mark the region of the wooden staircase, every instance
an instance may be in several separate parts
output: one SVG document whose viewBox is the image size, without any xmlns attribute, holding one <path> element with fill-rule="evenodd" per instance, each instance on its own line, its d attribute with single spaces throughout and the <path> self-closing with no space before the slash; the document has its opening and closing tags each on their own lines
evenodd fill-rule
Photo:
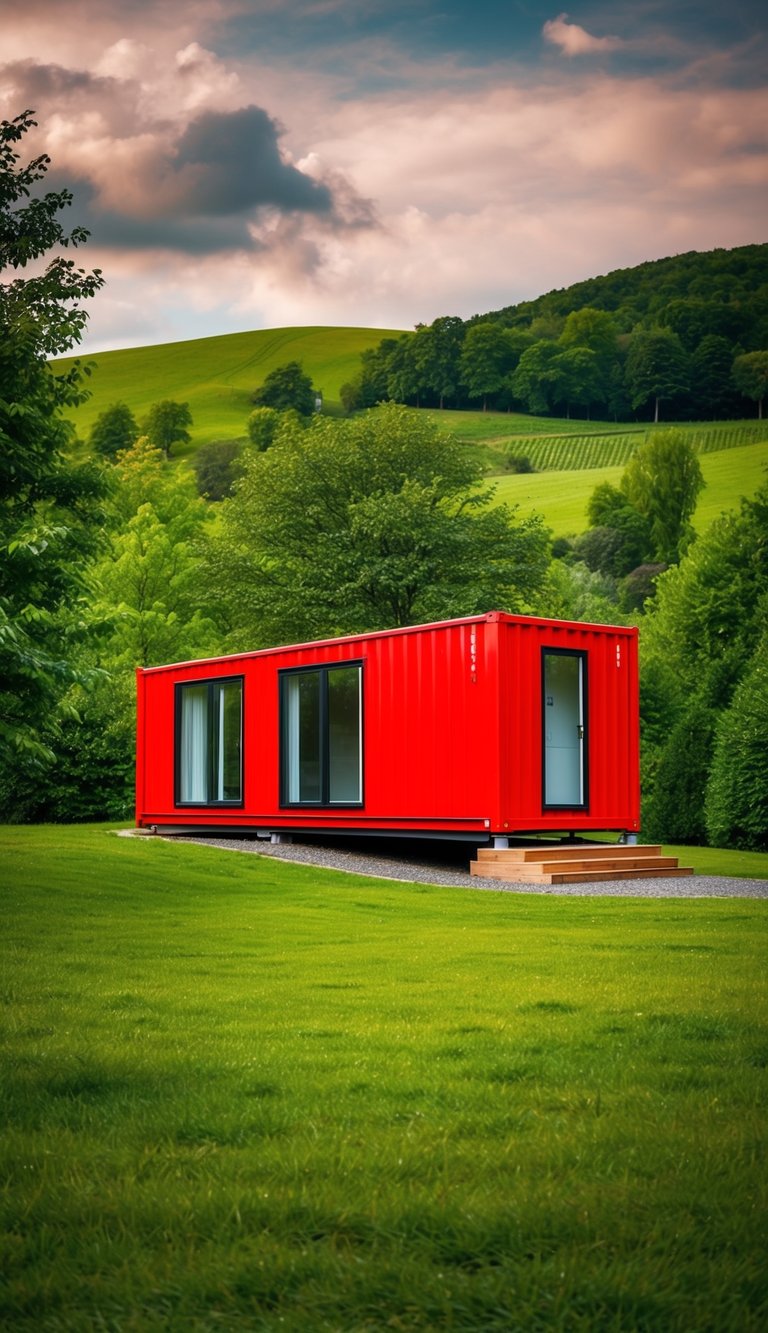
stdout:
<svg viewBox="0 0 768 1333">
<path fill-rule="evenodd" d="M 477 859 L 470 863 L 470 874 L 515 883 L 554 884 L 676 877 L 693 875 L 692 867 L 679 867 L 677 857 L 661 856 L 661 847 L 657 845 L 558 843 L 542 843 L 505 849 L 478 848 Z"/>
</svg>

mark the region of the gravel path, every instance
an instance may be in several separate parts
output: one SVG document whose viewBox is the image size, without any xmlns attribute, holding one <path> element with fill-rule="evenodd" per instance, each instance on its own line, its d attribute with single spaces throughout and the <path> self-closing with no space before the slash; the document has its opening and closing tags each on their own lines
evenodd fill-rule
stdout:
<svg viewBox="0 0 768 1333">
<path fill-rule="evenodd" d="M 299 842 L 274 844 L 258 839 L 207 837 L 185 837 L 184 841 L 352 873 L 396 880 L 487 891 L 570 896 L 606 896 L 660 898 L 768 898 L 768 880 L 730 878 L 696 875 L 670 879 L 642 879 L 556 885 L 526 884 L 505 884 L 493 879 L 471 876 L 465 869 L 469 856 L 467 849 L 415 843 L 405 852 L 400 842 L 391 850 L 382 851 L 380 841 L 370 850 L 362 850 L 359 843 L 342 845 L 338 842 Z"/>
</svg>

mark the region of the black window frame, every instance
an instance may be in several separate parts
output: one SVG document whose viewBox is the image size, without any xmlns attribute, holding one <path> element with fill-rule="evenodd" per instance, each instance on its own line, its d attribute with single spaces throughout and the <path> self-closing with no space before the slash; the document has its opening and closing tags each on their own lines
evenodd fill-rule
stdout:
<svg viewBox="0 0 768 1333">
<path fill-rule="evenodd" d="M 589 779 L 588 651 L 584 649 L 553 648 L 545 645 L 541 649 L 541 790 L 542 812 L 568 812 L 589 813 L 590 788 Z M 582 752 L 582 801 L 576 804 L 548 803 L 546 799 L 546 660 L 546 656 L 560 656 L 581 659 L 581 697 L 583 721 Z"/>
<path fill-rule="evenodd" d="M 243 808 L 245 803 L 245 741 L 245 677 L 241 674 L 176 681 L 174 689 L 175 732 L 174 773 L 174 803 L 177 808 Z M 240 684 L 240 731 L 239 746 L 240 796 L 236 799 L 210 799 L 210 792 L 215 789 L 217 750 L 213 702 L 215 686 Z M 183 691 L 188 688 L 199 688 L 207 686 L 206 712 L 207 734 L 207 763 L 206 776 L 207 800 L 181 800 L 182 699 Z"/>
<path fill-rule="evenodd" d="M 280 807 L 286 809 L 362 809 L 365 803 L 364 779 L 365 769 L 365 752 L 364 659 L 350 659 L 328 663 L 300 665 L 278 671 L 279 709 L 279 783 Z M 289 799 L 288 721 L 287 694 L 287 682 L 292 676 L 312 673 L 320 674 L 319 724 L 320 736 L 320 799 L 293 801 Z M 358 668 L 359 676 L 359 746 L 360 768 L 360 799 L 353 801 L 331 801 L 330 796 L 330 752 L 329 737 L 328 678 L 334 670 Z"/>
</svg>

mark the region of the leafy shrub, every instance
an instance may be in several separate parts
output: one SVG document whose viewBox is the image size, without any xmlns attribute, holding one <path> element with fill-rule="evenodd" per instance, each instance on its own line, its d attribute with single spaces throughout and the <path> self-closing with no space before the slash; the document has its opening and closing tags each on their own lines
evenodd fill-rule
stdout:
<svg viewBox="0 0 768 1333">
<path fill-rule="evenodd" d="M 79 709 L 81 716 L 68 718 L 49 742 L 56 758 L 52 764 L 39 767 L 36 773 L 9 770 L 0 777 L 0 819 L 10 823 L 38 822 L 65 823 L 128 819 L 134 810 L 135 734 L 134 685 L 131 673 L 121 678 L 115 677 L 88 696 L 74 690 L 72 701 Z"/>
<path fill-rule="evenodd" d="M 527 455 L 513 454 L 507 455 L 507 467 L 509 471 L 518 474 L 527 474 L 535 471 L 530 459 Z"/>
<path fill-rule="evenodd" d="M 648 840 L 697 845 L 706 844 L 707 834 L 704 817 L 704 797 L 712 761 L 715 715 L 702 703 L 696 700 L 672 729 L 657 768 L 653 788 L 643 806 L 643 834 Z"/>
<path fill-rule="evenodd" d="M 768 634 L 764 634 L 750 667 L 734 693 L 731 705 L 721 718 L 717 730 L 711 775 L 706 794 L 705 818 L 709 839 L 713 845 L 768 852 Z"/>
<path fill-rule="evenodd" d="M 574 553 L 574 543 L 567 537 L 560 536 L 555 538 L 552 543 L 551 553 L 554 560 L 566 560 L 572 557 Z"/>
<path fill-rule="evenodd" d="M 655 597 L 656 587 L 656 578 L 666 570 L 667 566 L 661 563 L 647 563 L 639 566 L 631 571 L 620 581 L 619 590 L 619 603 L 623 611 L 628 613 L 634 610 L 641 610 L 646 602 Z"/>
<path fill-rule="evenodd" d="M 243 469 L 240 460 L 240 444 L 234 440 L 223 440 L 211 442 L 200 447 L 193 460 L 193 466 L 196 476 L 198 493 L 209 500 L 218 501 L 230 495 L 234 482 L 242 475 Z"/>
</svg>

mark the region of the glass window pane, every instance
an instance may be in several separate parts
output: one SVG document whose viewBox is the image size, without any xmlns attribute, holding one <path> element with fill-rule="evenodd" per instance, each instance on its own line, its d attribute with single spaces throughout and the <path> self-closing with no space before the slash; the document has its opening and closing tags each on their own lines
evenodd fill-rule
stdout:
<svg viewBox="0 0 768 1333">
<path fill-rule="evenodd" d="M 242 683 L 237 681 L 222 683 L 214 687 L 214 714 L 216 730 L 215 801 L 239 801 L 241 797 L 241 737 Z"/>
<path fill-rule="evenodd" d="M 358 666 L 328 670 L 329 801 L 339 803 L 355 803 L 361 800 L 361 775 L 360 670 Z"/>
<path fill-rule="evenodd" d="M 320 701 L 321 677 L 319 671 L 292 674 L 286 678 L 287 745 L 286 750 L 287 776 L 287 793 L 289 802 L 319 802 L 321 798 Z"/>
<path fill-rule="evenodd" d="M 207 793 L 207 685 L 184 686 L 181 692 L 181 733 L 179 790 L 181 802 L 205 802 Z"/>
</svg>

